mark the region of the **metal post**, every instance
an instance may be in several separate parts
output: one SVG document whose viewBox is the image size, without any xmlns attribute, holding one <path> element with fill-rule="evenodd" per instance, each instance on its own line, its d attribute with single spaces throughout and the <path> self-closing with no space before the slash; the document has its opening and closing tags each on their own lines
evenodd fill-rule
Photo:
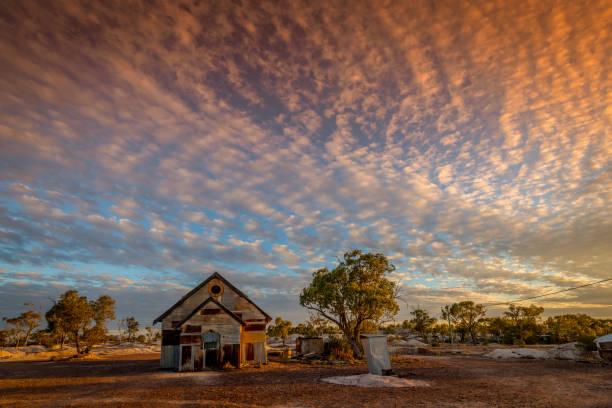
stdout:
<svg viewBox="0 0 612 408">
<path fill-rule="evenodd" d="M 448 319 L 449 331 L 450 335 L 450 339 L 451 347 L 454 344 L 453 339 L 452 327 L 451 325 L 450 318 L 450 314 L 447 315 Z"/>
</svg>

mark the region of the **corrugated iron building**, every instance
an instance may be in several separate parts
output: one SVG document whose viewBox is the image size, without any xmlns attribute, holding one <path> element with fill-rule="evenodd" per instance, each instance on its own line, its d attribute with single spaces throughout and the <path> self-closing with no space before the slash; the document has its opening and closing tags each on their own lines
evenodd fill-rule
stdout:
<svg viewBox="0 0 612 408">
<path fill-rule="evenodd" d="M 198 371 L 205 367 L 218 368 L 228 363 L 237 368 L 244 364 L 251 362 L 267 363 L 266 346 L 266 327 L 272 318 L 267 314 L 243 293 L 218 273 L 216 272 L 188 293 L 153 322 L 162 322 L 162 340 L 160 364 L 162 368 L 173 368 L 179 371 Z"/>
</svg>

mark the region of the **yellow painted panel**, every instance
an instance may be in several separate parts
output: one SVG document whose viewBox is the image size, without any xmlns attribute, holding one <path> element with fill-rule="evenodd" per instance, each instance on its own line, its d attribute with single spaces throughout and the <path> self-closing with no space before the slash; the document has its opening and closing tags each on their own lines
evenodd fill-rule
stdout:
<svg viewBox="0 0 612 408">
<path fill-rule="evenodd" d="M 266 340 L 266 336 L 265 332 L 248 332 L 242 331 L 241 336 L 241 343 L 254 343 L 265 342 Z"/>
</svg>

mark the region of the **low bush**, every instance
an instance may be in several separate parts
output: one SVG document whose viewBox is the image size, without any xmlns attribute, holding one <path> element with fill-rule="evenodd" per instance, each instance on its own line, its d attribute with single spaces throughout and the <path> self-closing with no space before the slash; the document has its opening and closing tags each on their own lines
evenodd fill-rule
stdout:
<svg viewBox="0 0 612 408">
<path fill-rule="evenodd" d="M 585 335 L 577 337 L 577 343 L 578 341 L 577 347 L 585 351 L 596 351 L 597 347 L 594 341 L 596 337 L 594 336 Z"/>
<path fill-rule="evenodd" d="M 328 342 L 326 342 L 324 346 L 324 350 L 325 354 L 328 354 L 331 360 L 340 360 L 349 361 L 353 359 L 353 351 L 349 342 L 344 337 L 340 338 L 335 337 L 331 337 Z"/>
</svg>

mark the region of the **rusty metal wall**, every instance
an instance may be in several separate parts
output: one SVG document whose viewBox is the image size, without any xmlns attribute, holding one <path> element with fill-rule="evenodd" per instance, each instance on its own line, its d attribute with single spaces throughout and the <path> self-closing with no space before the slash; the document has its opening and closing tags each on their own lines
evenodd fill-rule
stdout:
<svg viewBox="0 0 612 408">
<path fill-rule="evenodd" d="M 161 347 L 160 368 L 165 369 L 174 369 L 178 368 L 179 352 L 179 345 L 166 345 Z"/>
<path fill-rule="evenodd" d="M 324 342 L 322 338 L 302 338 L 301 341 L 300 349 L 299 353 L 302 354 L 311 354 L 309 353 L 322 354 L 324 351 Z"/>
</svg>

